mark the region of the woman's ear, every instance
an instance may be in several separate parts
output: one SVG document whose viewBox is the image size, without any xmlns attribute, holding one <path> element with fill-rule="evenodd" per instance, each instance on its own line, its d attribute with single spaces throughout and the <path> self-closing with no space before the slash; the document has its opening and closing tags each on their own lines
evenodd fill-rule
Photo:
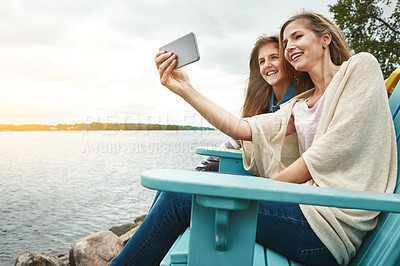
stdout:
<svg viewBox="0 0 400 266">
<path fill-rule="evenodd" d="M 323 46 L 325 46 L 323 45 L 329 46 L 330 42 L 331 44 L 332 37 L 331 33 L 327 31 L 326 31 L 322 34 L 321 38 Z"/>
</svg>

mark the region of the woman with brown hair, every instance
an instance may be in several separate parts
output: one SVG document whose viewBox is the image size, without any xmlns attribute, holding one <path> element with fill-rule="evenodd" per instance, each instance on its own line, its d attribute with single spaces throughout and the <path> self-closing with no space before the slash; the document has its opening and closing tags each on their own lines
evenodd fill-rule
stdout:
<svg viewBox="0 0 400 266">
<path fill-rule="evenodd" d="M 279 38 L 277 35 L 269 36 L 264 35 L 259 37 L 252 50 L 250 55 L 249 66 L 250 70 L 244 105 L 242 109 L 241 118 L 250 117 L 265 113 L 271 113 L 279 110 L 279 106 L 305 90 L 312 88 L 312 84 L 309 79 L 303 82 L 301 86 L 297 86 L 296 80 L 294 80 L 296 72 L 292 71 L 288 75 L 283 67 L 283 63 L 279 56 Z M 197 165 L 196 170 L 201 171 L 218 171 L 219 161 L 218 157 L 209 156 Z M 219 147 L 231 149 L 241 149 L 241 145 L 240 141 L 229 138 Z"/>
</svg>

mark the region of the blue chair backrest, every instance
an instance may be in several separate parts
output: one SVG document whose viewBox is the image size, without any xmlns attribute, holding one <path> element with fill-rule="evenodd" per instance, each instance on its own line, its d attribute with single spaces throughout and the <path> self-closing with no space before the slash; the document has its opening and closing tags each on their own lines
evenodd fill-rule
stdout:
<svg viewBox="0 0 400 266">
<path fill-rule="evenodd" d="M 352 260 L 351 265 L 400 265 L 400 214 L 388 213 L 381 213 L 378 222 L 376 229 L 366 236 L 355 258 Z M 400 100 L 400 81 L 389 99 L 389 104 L 393 120 L 396 133 L 398 161 L 398 169 L 400 169 Z M 395 193 L 400 195 L 400 190 L 399 186 L 400 180 L 399 175 L 400 171 L 398 171 Z"/>
<path fill-rule="evenodd" d="M 400 140 L 400 112 L 399 114 L 400 108 L 400 81 L 395 88 L 390 98 L 389 99 L 389 104 L 392 115 L 393 120 L 396 133 L 397 148 L 398 160 L 398 169 L 400 169 L 400 144 L 399 146 Z M 398 170 L 398 175 L 396 189 L 395 194 L 399 193 L 399 186 L 400 180 L 399 176 L 399 172 Z"/>
</svg>

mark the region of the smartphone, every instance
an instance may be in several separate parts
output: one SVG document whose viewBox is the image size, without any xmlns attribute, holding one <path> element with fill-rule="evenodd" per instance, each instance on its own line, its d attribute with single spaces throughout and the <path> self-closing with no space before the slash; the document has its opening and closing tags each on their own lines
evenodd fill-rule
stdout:
<svg viewBox="0 0 400 266">
<path fill-rule="evenodd" d="M 190 33 L 183 36 L 174 41 L 171 42 L 159 48 L 160 51 L 164 50 L 165 51 L 174 53 L 177 57 L 177 64 L 175 67 L 175 69 L 179 68 L 194 62 L 198 61 L 200 58 L 198 47 L 195 35 L 192 31 Z"/>
</svg>

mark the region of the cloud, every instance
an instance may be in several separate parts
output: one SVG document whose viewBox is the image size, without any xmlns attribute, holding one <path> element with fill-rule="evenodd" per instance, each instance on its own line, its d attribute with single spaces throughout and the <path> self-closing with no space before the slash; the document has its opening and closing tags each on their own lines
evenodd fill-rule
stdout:
<svg viewBox="0 0 400 266">
<path fill-rule="evenodd" d="M 175 123 L 202 123 L 193 109 L 175 95 L 160 85 L 153 59 L 159 47 L 191 31 L 196 32 L 201 56 L 200 61 L 185 68 L 196 88 L 231 112 L 239 115 L 248 71 L 248 57 L 254 43 L 259 35 L 277 33 L 281 24 L 291 15 L 303 7 L 328 15 L 327 2 L 304 1 L 300 3 L 296 1 L 214 1 L 154 0 L 140 1 L 118 0 L 111 1 L 101 0 L 76 1 L 60 0 L 56 1 L 46 0 L 29 1 L 25 0 L 4 0 L 0 12 L 0 123 L 61 123 L 85 122 L 89 118 L 111 116 L 146 119 L 150 117 L 163 117 L 158 120 L 169 120 Z"/>
</svg>

